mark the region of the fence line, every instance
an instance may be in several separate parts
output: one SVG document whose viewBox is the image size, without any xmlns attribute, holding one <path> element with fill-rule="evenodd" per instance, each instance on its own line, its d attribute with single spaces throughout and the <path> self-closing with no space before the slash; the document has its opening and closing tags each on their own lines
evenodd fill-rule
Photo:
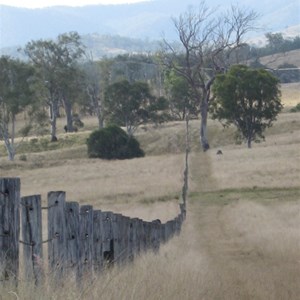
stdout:
<svg viewBox="0 0 300 300">
<path fill-rule="evenodd" d="M 149 250 L 158 252 L 161 244 L 165 243 L 176 234 L 180 233 L 182 224 L 186 217 L 186 202 L 179 205 L 180 212 L 175 218 L 164 223 L 157 220 L 150 222 L 137 218 L 132 218 L 107 211 L 96 210 L 90 205 L 79 205 L 79 203 L 66 201 L 66 193 L 62 191 L 48 192 L 48 207 L 41 207 L 41 195 L 20 197 L 20 187 L 21 183 L 19 178 L 0 178 L 0 280 L 4 281 L 12 278 L 16 280 L 19 274 L 19 244 L 23 245 L 23 256 L 26 279 L 33 281 L 37 284 L 43 281 L 45 274 L 45 268 L 42 263 L 43 259 L 43 244 L 48 243 L 48 273 L 53 274 L 56 280 L 60 280 L 67 275 L 72 274 L 79 280 L 100 272 L 106 267 L 113 264 L 124 264 L 131 261 L 138 255 Z M 47 241 L 42 241 L 42 209 L 47 209 L 48 215 L 48 237 Z M 22 231 L 22 239 L 20 239 L 20 231 Z M 185 180 L 187 175 L 185 171 Z"/>
</svg>

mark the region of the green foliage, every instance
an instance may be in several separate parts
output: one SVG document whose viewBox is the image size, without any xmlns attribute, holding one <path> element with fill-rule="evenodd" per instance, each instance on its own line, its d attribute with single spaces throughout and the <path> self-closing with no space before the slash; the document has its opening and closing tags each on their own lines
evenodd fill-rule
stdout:
<svg viewBox="0 0 300 300">
<path fill-rule="evenodd" d="M 117 126 L 112 125 L 105 128 L 94 131 L 87 140 L 88 152 L 88 156 L 91 158 L 114 159 L 127 159 L 137 157 L 144 157 L 144 152 L 140 148 L 138 141 L 132 136 L 128 136 L 124 130 Z"/>
<path fill-rule="evenodd" d="M 235 65 L 230 69 L 228 73 L 217 76 L 213 87 L 213 92 L 216 98 L 212 103 L 210 109 L 213 119 L 217 119 L 221 121 L 225 121 L 224 125 L 227 126 L 233 124 L 236 126 L 240 135 L 247 140 L 249 149 L 251 146 L 251 141 L 259 141 L 260 138 L 264 139 L 263 132 L 266 128 L 271 126 L 276 117 L 282 108 L 280 97 L 279 85 L 278 79 L 265 70 L 261 69 L 252 69 L 242 65 Z"/>
<path fill-rule="evenodd" d="M 173 116 L 177 119 L 184 120 L 187 114 L 197 116 L 198 112 L 197 103 L 189 85 L 186 79 L 178 74 L 173 70 L 166 72 L 165 87 L 167 93 L 169 98 L 170 106 L 171 111 Z"/>
<path fill-rule="evenodd" d="M 258 48 L 252 48 L 251 51 L 250 55 L 253 57 L 254 56 L 262 57 L 263 56 L 284 52 L 300 49 L 300 37 L 299 35 L 290 40 L 290 38 L 286 39 L 284 38 L 282 33 L 267 33 L 265 36 L 267 40 L 267 42 L 266 46 Z"/>
<path fill-rule="evenodd" d="M 299 82 L 300 80 L 300 71 L 296 65 L 287 63 L 284 63 L 279 65 L 277 70 L 274 73 L 275 76 L 279 79 L 281 83 L 286 83 Z"/>
<path fill-rule="evenodd" d="M 144 82 L 135 82 L 131 84 L 128 80 L 123 80 L 110 85 L 106 89 L 104 102 L 108 118 L 111 123 L 121 126 L 125 126 L 128 134 L 132 135 L 138 126 L 146 123 L 150 121 L 159 122 L 163 112 L 166 107 L 166 103 L 164 98 L 157 98 L 151 95 L 148 84 Z"/>
<path fill-rule="evenodd" d="M 296 112 L 300 112 L 300 104 L 299 102 L 296 106 L 290 109 L 290 112 L 295 113 Z"/>
</svg>

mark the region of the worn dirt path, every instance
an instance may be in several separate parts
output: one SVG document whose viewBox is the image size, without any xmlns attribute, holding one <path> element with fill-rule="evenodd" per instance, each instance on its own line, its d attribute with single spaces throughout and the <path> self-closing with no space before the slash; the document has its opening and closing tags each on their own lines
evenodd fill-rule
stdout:
<svg viewBox="0 0 300 300">
<path fill-rule="evenodd" d="M 275 299 L 300 299 L 300 201 L 285 201 L 278 196 L 274 201 L 260 201 L 252 199 L 238 192 L 232 194 L 228 196 L 216 193 L 216 199 L 200 196 L 205 185 L 209 191 L 215 183 L 212 175 L 209 171 L 209 163 L 204 163 L 203 154 L 197 154 L 192 157 L 191 177 L 192 177 L 191 187 L 194 194 L 191 198 L 188 205 L 188 217 L 183 232 L 178 241 L 186 250 L 186 257 L 182 262 L 194 275 L 194 283 L 199 287 L 190 295 L 190 299 Z M 201 164 L 203 168 L 196 168 Z"/>
</svg>

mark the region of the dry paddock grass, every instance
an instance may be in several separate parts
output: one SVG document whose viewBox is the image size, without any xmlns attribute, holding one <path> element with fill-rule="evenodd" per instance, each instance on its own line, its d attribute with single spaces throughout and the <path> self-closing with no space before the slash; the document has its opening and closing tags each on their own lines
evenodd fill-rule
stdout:
<svg viewBox="0 0 300 300">
<path fill-rule="evenodd" d="M 40 288 L 34 288 L 21 280 L 19 288 L 12 286 L 0 287 L 0 299 L 48 299 L 132 299 L 136 300 L 145 299 L 153 300 L 160 299 L 203 299 L 248 300 L 252 299 L 271 300 L 284 299 L 298 300 L 300 293 L 300 189 L 299 185 L 300 163 L 299 157 L 300 141 L 300 113 L 296 114 L 282 114 L 275 126 L 268 131 L 265 143 L 257 144 L 250 150 L 225 140 L 231 136 L 231 132 L 224 131 L 219 137 L 216 133 L 221 128 L 215 123 L 210 124 L 210 132 L 215 134 L 212 138 L 212 149 L 206 153 L 197 152 L 195 145 L 190 160 L 190 192 L 187 218 L 181 234 L 162 246 L 158 255 L 147 253 L 136 259 L 134 263 L 120 269 L 115 267 L 102 275 L 86 282 L 78 288 L 70 278 L 61 286 L 54 286 L 50 283 Z M 117 162 L 107 162 L 82 158 L 78 160 L 62 160 L 58 163 L 27 169 L 23 167 L 1 170 L 5 176 L 21 176 L 23 194 L 40 193 L 44 195 L 51 189 L 66 189 L 68 199 L 91 204 L 98 208 L 112 209 L 129 215 L 152 219 L 159 217 L 163 220 L 174 217 L 177 211 L 178 196 L 181 188 L 184 154 L 150 156 L 142 159 Z M 215 152 L 221 147 L 224 155 L 218 156 Z M 192 123 L 192 132 L 196 131 L 198 123 Z M 175 135 L 177 124 L 171 129 Z M 168 138 L 167 143 L 176 143 Z"/>
</svg>

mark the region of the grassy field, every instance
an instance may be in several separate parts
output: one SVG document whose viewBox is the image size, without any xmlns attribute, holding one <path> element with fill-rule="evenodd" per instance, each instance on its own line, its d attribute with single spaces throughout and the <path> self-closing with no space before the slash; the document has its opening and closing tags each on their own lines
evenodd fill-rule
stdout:
<svg viewBox="0 0 300 300">
<path fill-rule="evenodd" d="M 226 299 L 230 300 L 251 299 L 300 299 L 300 233 L 300 113 L 289 113 L 287 109 L 279 117 L 277 122 L 266 133 L 266 141 L 252 146 L 251 151 L 244 145 L 236 145 L 233 140 L 234 129 L 223 129 L 217 122 L 209 121 L 209 134 L 212 148 L 206 153 L 200 152 L 198 144 L 198 133 L 199 121 L 191 122 L 192 152 L 190 158 L 190 187 L 187 218 L 181 234 L 162 246 L 158 255 L 148 253 L 136 259 L 134 263 L 120 269 L 113 268 L 99 278 L 85 284 L 78 289 L 71 280 L 65 282 L 63 287 L 55 287 L 49 284 L 37 290 L 21 280 L 18 290 L 13 286 L 0 287 L 0 299 L 152 299 Z M 137 135 L 146 154 L 145 158 L 122 161 L 89 160 L 83 143 L 89 131 L 61 136 L 66 142 L 56 150 L 25 153 L 27 161 L 7 162 L 5 156 L 0 158 L 0 176 L 20 176 L 22 181 L 22 195 L 41 193 L 44 199 L 49 190 L 66 190 L 68 200 L 91 204 L 100 209 L 108 209 L 150 220 L 158 218 L 165 220 L 175 217 L 181 189 L 184 158 L 184 123 L 174 122 L 157 128 L 150 126 L 140 129 Z M 93 128 L 93 119 L 85 120 L 88 128 Z M 215 155 L 218 149 L 222 149 L 223 155 Z"/>
</svg>

